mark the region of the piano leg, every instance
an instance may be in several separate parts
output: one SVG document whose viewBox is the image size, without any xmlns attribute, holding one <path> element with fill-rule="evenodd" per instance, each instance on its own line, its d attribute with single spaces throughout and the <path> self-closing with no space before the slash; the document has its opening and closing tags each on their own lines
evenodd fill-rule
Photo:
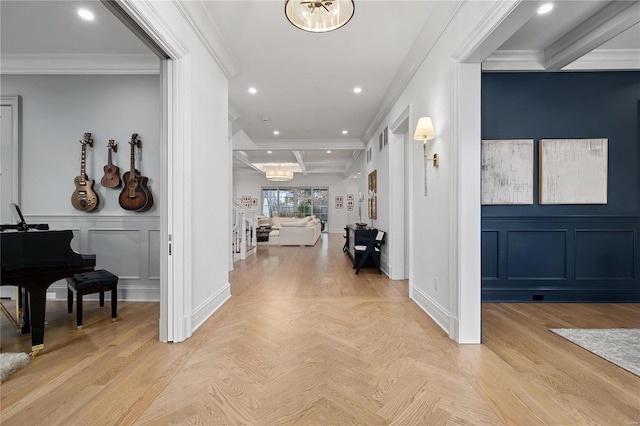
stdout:
<svg viewBox="0 0 640 426">
<path fill-rule="evenodd" d="M 17 287 L 16 296 L 16 318 L 20 326 L 21 332 L 23 334 L 27 334 L 31 332 L 30 323 L 30 315 L 28 299 L 28 294 L 27 290 L 23 287 Z"/>
<path fill-rule="evenodd" d="M 32 351 L 29 355 L 34 358 L 44 347 L 44 330 L 45 322 L 46 300 L 46 287 L 39 289 L 33 289 L 27 293 L 29 293 L 29 303 L 25 303 L 26 307 L 30 305 L 31 321 Z"/>
</svg>

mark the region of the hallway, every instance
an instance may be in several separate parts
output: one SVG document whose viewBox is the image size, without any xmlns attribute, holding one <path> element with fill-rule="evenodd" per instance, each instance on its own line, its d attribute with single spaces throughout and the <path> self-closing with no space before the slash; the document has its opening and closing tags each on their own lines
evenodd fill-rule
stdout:
<svg viewBox="0 0 640 426">
<path fill-rule="evenodd" d="M 27 367 L 2 384 L 1 424 L 243 424 L 254 425 L 297 424 L 436 425 L 450 423 L 485 424 L 632 424 L 640 420 L 639 378 L 549 333 L 547 327 L 592 327 L 640 327 L 640 305 L 490 304 L 483 306 L 484 345 L 458 346 L 408 298 L 407 281 L 391 281 L 373 269 L 364 269 L 356 277 L 348 257 L 340 250 L 344 241 L 340 234 L 324 234 L 314 247 L 260 246 L 257 254 L 236 264 L 230 276 L 232 298 L 185 343 L 163 344 L 157 341 L 157 304 L 123 302 L 117 323 L 110 324 L 108 309 L 99 312 L 95 303 L 87 303 L 85 329 L 78 332 L 66 318 L 65 302 L 48 303 L 48 323 L 45 350 Z M 2 318 L 2 351 L 27 350 L 30 336 L 15 336 Z"/>
</svg>

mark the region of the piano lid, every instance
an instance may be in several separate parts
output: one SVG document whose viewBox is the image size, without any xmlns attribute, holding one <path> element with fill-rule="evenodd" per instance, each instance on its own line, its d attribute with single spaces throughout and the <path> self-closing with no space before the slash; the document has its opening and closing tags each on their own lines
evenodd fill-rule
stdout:
<svg viewBox="0 0 640 426">
<path fill-rule="evenodd" d="M 81 256 L 70 247 L 70 243 L 73 238 L 72 230 L 44 231 L 31 230 L 27 232 L 7 231 L 0 233 L 0 263 L 3 273 L 19 269 L 27 268 L 50 267 L 72 265 L 81 261 Z"/>
</svg>

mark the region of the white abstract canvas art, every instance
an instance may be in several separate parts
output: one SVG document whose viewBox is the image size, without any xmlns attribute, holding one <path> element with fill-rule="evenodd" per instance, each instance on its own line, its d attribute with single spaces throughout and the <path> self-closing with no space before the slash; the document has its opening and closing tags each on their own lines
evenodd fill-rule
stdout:
<svg viewBox="0 0 640 426">
<path fill-rule="evenodd" d="M 540 158 L 540 167 L 539 180 L 540 204 L 607 204 L 608 146 L 608 138 L 598 139 L 566 139 L 540 140 L 539 146 Z"/>
<path fill-rule="evenodd" d="M 511 204 L 533 204 L 534 158 L 534 139 L 526 140 L 482 140 L 482 162 L 481 167 L 482 205 Z"/>
</svg>

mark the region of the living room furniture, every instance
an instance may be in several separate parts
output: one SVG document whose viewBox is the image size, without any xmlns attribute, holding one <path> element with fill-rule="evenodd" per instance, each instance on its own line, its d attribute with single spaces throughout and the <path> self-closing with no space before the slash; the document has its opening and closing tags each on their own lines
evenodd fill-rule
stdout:
<svg viewBox="0 0 640 426">
<path fill-rule="evenodd" d="M 82 329 L 83 316 L 82 305 L 83 295 L 97 293 L 99 293 L 99 306 L 104 307 L 104 291 L 111 291 L 111 305 L 112 321 L 115 321 L 117 317 L 117 289 L 118 277 L 106 270 L 96 270 L 90 272 L 75 274 L 71 277 L 67 278 L 68 290 L 68 312 L 70 316 L 73 311 L 73 294 L 76 293 L 77 303 L 76 315 L 77 321 L 77 329 Z"/>
<path fill-rule="evenodd" d="M 269 235 L 272 230 L 271 226 L 261 226 L 257 228 L 256 229 L 256 236 L 257 242 L 265 242 L 269 240 Z"/>
<path fill-rule="evenodd" d="M 367 239 L 363 241 L 366 244 L 356 244 L 354 247 L 355 253 L 361 255 L 356 267 L 354 262 L 354 268 L 356 268 L 356 274 L 358 274 L 360 270 L 365 264 L 368 259 L 372 259 L 376 266 L 379 274 L 381 274 L 380 264 L 381 246 L 384 241 L 385 231 L 377 231 L 375 238 L 371 239 Z"/>
<path fill-rule="evenodd" d="M 347 232 L 347 249 L 346 253 L 350 256 L 353 261 L 355 268 L 359 261 L 361 253 L 356 252 L 355 247 L 357 245 L 366 245 L 366 242 L 370 240 L 374 240 L 377 234 L 377 229 L 365 229 L 357 227 L 355 224 L 350 224 L 346 226 Z M 375 261 L 368 257 L 362 267 L 376 267 Z"/>
<path fill-rule="evenodd" d="M 322 223 L 319 219 L 313 216 L 307 216 L 303 218 L 287 217 L 276 217 L 268 218 L 271 225 L 271 231 L 269 234 L 269 245 L 286 245 L 309 246 L 314 246 L 321 234 Z M 258 219 L 259 223 L 264 223 L 265 216 L 260 216 Z"/>
</svg>

